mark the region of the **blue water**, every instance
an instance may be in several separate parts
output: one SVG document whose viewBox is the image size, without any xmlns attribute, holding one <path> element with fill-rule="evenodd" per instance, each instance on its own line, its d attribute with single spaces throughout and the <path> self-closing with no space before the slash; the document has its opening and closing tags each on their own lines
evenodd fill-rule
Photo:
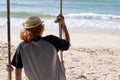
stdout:
<svg viewBox="0 0 120 80">
<path fill-rule="evenodd" d="M 63 15 L 65 16 L 66 20 L 66 22 L 70 28 L 74 28 L 76 27 L 83 28 L 87 28 L 91 29 L 95 28 L 116 30 L 120 30 L 120 0 L 63 0 Z M 22 19 L 32 15 L 37 15 L 41 17 L 46 20 L 46 25 L 51 25 L 53 24 L 49 21 L 56 19 L 55 18 L 59 13 L 59 0 L 11 0 L 11 18 L 12 16 L 13 20 L 18 19 Z M 6 0 L 0 0 L 0 16 L 2 19 L 5 18 L 6 18 Z M 5 23 L 1 20 L 0 20 L 0 24 Z"/>
<path fill-rule="evenodd" d="M 63 0 L 63 12 L 64 14 L 75 13 L 90 13 L 105 14 L 109 14 L 120 15 L 120 0 Z M 41 15 L 46 14 L 48 17 L 48 15 L 57 14 L 59 13 L 59 0 L 11 0 L 11 14 L 13 14 L 13 16 L 21 16 L 21 18 L 24 13 L 25 15 L 30 14 L 43 14 Z M 1 7 L 0 9 L 1 13 L 5 13 L 6 11 L 6 0 L 0 0 L 0 7 Z"/>
</svg>

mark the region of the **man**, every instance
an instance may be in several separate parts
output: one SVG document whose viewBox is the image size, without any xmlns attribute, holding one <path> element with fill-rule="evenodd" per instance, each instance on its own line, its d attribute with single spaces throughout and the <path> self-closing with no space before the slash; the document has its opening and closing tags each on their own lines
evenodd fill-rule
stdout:
<svg viewBox="0 0 120 80">
<path fill-rule="evenodd" d="M 68 50 L 68 49 L 70 45 L 70 41 L 69 34 L 64 21 L 64 17 L 62 15 L 58 15 L 60 16 L 57 16 L 57 20 L 54 22 L 59 22 L 60 25 L 65 37 L 65 39 L 61 39 L 53 35 L 49 35 L 44 37 L 42 37 L 42 34 L 44 30 L 43 20 L 42 22 L 39 17 L 35 16 L 32 16 L 27 19 L 23 24 L 23 29 L 20 34 L 20 38 L 24 41 L 20 43 L 16 51 L 12 61 L 12 64 L 15 68 L 16 80 L 22 80 L 22 68 L 24 68 L 25 73 L 28 79 L 31 80 L 66 80 L 66 78 L 61 66 L 59 58 L 57 52 L 60 50 Z"/>
</svg>

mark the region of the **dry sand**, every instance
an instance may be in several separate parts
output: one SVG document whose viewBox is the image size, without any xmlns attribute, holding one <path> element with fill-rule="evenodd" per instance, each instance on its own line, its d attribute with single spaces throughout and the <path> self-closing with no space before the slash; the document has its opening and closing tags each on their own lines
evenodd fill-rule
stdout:
<svg viewBox="0 0 120 80">
<path fill-rule="evenodd" d="M 120 80 L 120 40 L 119 33 L 110 33 L 92 32 L 82 32 L 76 31 L 78 32 L 72 31 L 70 29 L 71 42 L 71 46 L 69 50 L 64 52 L 64 56 L 66 71 L 67 80 Z M 7 56 L 7 44 L 6 33 L 5 35 L 6 30 L 7 29 L 4 28 L 0 29 L 0 67 L 0 80 L 7 80 L 7 76 L 6 65 L 8 57 Z M 18 36 L 19 30 L 16 29 L 16 32 L 12 32 L 12 50 L 11 48 L 12 55 L 13 57 L 14 52 L 20 41 Z M 55 34 L 56 34 L 56 32 L 52 30 L 43 34 L 46 34 L 45 35 L 50 33 Z M 25 76 L 23 72 L 23 80 L 25 80 Z M 14 70 L 13 72 L 13 80 L 14 80 Z"/>
</svg>

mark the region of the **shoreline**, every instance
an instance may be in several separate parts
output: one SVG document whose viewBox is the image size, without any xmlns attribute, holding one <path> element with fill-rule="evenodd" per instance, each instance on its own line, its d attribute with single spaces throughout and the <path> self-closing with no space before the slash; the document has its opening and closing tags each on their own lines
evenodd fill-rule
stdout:
<svg viewBox="0 0 120 80">
<path fill-rule="evenodd" d="M 120 32 L 116 31 L 118 32 L 112 31 L 104 31 L 98 30 L 98 31 L 82 29 L 79 28 L 73 29 L 68 28 L 68 29 L 70 36 L 71 42 L 73 43 L 73 47 L 75 45 L 77 45 L 76 43 L 78 42 L 78 43 L 85 40 L 86 40 L 85 42 L 93 43 L 93 41 L 101 41 L 103 43 L 105 39 L 107 41 L 108 38 L 108 43 L 110 39 L 113 41 L 118 39 L 119 42 L 119 38 Z M 21 41 L 19 37 L 20 32 L 22 28 L 20 27 L 16 28 L 18 27 L 14 28 L 16 27 L 12 27 L 11 30 L 11 44 L 15 45 L 14 46 L 18 45 Z M 45 31 L 43 32 L 43 36 L 50 35 L 54 35 L 59 37 L 59 26 L 55 27 L 57 28 L 51 28 L 45 27 Z M 5 42 L 3 43 L 7 43 L 7 26 L 5 27 L 0 27 L 1 36 L 0 37 L 0 41 Z M 84 42 L 82 42 L 82 44 L 83 46 L 84 44 Z M 78 44 L 78 45 L 82 45 L 81 44 Z M 96 42 L 95 45 L 97 44 Z M 81 46 L 77 46 L 79 47 Z"/>
</svg>

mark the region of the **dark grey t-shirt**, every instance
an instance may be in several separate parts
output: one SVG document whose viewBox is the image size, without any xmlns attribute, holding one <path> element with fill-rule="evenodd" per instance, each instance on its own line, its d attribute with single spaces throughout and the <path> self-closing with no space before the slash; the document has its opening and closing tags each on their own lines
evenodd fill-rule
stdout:
<svg viewBox="0 0 120 80">
<path fill-rule="evenodd" d="M 42 39 L 49 42 L 50 43 L 56 48 L 57 52 L 60 50 L 67 50 L 68 49 L 70 45 L 69 42 L 63 39 L 61 39 L 57 37 L 52 35 L 49 35 L 45 37 L 41 37 L 33 41 L 35 41 L 36 42 L 40 40 L 41 39 Z M 16 50 L 16 51 L 11 64 L 14 66 L 18 68 L 22 68 L 23 66 L 21 58 L 20 49 L 26 44 L 28 43 L 25 42 L 21 42 Z"/>
<path fill-rule="evenodd" d="M 64 73 L 61 67 L 59 59 L 57 53 L 60 50 L 67 50 L 69 47 L 69 42 L 65 40 L 61 39 L 58 38 L 58 37 L 51 35 L 48 36 L 39 38 L 33 41 L 27 42 L 28 43 L 24 42 L 21 42 L 16 51 L 12 61 L 12 65 L 18 68 L 20 68 L 24 67 L 25 69 L 26 76 L 30 79 L 28 80 L 66 80 Z"/>
</svg>

